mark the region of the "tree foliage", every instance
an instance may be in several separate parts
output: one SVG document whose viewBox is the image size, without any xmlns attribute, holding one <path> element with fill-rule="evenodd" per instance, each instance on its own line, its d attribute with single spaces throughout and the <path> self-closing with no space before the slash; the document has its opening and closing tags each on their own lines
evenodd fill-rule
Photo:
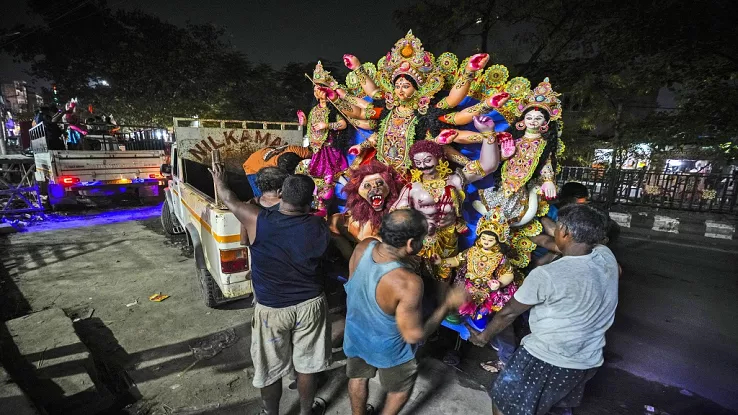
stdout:
<svg viewBox="0 0 738 415">
<path fill-rule="evenodd" d="M 47 0 L 30 0 L 29 5 L 43 20 L 43 24 L 36 27 L 20 26 L 16 29 L 25 34 L 21 39 L 6 46 L 6 50 L 18 59 L 31 62 L 31 75 L 57 83 L 62 100 L 78 96 L 84 105 L 91 104 L 99 111 L 115 115 L 119 122 L 127 124 L 170 124 L 173 116 L 198 116 L 202 118 L 219 118 L 272 120 L 279 116 L 280 103 L 273 102 L 277 94 L 268 93 L 269 85 L 274 86 L 275 72 L 268 66 L 251 64 L 242 53 L 223 40 L 223 30 L 215 26 L 189 24 L 182 28 L 145 13 L 113 10 L 102 0 L 83 2 L 65 12 L 58 10 L 58 3 Z"/>
<path fill-rule="evenodd" d="M 733 39 L 738 38 L 738 27 L 734 23 L 737 7 L 729 0 L 694 2 L 671 0 L 652 0 L 640 2 L 613 2 L 601 0 L 533 0 L 516 3 L 474 0 L 461 0 L 449 5 L 419 0 L 395 14 L 399 27 L 411 16 L 432 41 L 447 39 L 446 47 L 460 44 L 466 35 L 491 36 L 501 33 L 516 34 L 507 38 L 522 58 L 514 62 L 500 62 L 510 67 L 512 76 L 526 76 L 534 83 L 548 75 L 556 89 L 565 94 L 565 140 L 575 157 L 581 159 L 596 146 L 609 145 L 625 149 L 636 143 L 652 143 L 657 150 L 688 144 L 713 148 L 715 156 L 731 159 L 738 142 L 738 106 L 731 103 L 738 97 L 738 57 Z M 675 101 L 666 107 L 656 98 L 665 92 L 673 93 Z M 484 22 L 483 29 L 493 18 L 495 30 L 486 33 L 470 21 Z"/>
</svg>

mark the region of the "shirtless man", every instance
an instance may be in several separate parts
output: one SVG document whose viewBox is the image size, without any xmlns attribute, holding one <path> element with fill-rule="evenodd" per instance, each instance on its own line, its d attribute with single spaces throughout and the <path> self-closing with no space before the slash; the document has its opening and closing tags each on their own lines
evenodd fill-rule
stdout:
<svg viewBox="0 0 738 415">
<path fill-rule="evenodd" d="M 475 126 L 483 134 L 487 136 L 483 141 L 479 160 L 475 160 L 453 173 L 445 159 L 442 146 L 430 140 L 421 140 L 412 145 L 409 153 L 414 165 L 412 183 L 404 188 L 392 209 L 414 208 L 424 215 L 428 223 L 428 235 L 424 242 L 424 246 L 419 256 L 428 259 L 437 258 L 444 259 L 458 255 L 457 232 L 465 233 L 468 229 L 462 219 L 461 207 L 464 197 L 464 189 L 467 183 L 477 181 L 497 169 L 500 159 L 497 136 L 505 133 L 494 133 L 494 123 L 491 118 L 482 116 L 474 119 Z M 433 266 L 433 273 L 437 279 L 447 282 L 451 274 L 450 269 Z"/>
<path fill-rule="evenodd" d="M 347 376 L 349 380 L 349 394 L 353 415 L 367 414 L 368 381 L 379 371 L 380 384 L 388 392 L 382 414 L 398 414 L 408 400 L 417 375 L 417 364 L 415 358 L 416 345 L 436 330 L 445 316 L 467 301 L 468 296 L 464 288 L 458 287 L 451 292 L 428 320 L 423 324 L 421 301 L 423 293 L 423 281 L 407 266 L 407 258 L 420 251 L 428 226 L 422 214 L 411 209 L 386 214 L 379 230 L 380 242 L 372 238 L 365 239 L 357 246 L 350 260 L 350 276 L 345 288 L 347 295 L 347 312 L 344 336 L 344 351 L 347 357 Z"/>
</svg>

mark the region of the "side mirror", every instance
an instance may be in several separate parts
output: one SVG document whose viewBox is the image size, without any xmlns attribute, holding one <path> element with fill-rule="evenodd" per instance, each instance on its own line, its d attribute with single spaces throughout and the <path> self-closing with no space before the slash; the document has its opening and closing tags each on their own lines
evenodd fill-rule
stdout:
<svg viewBox="0 0 738 415">
<path fill-rule="evenodd" d="M 165 177 L 171 177 L 172 173 L 172 166 L 169 164 L 162 164 L 160 168 L 160 174 Z"/>
</svg>

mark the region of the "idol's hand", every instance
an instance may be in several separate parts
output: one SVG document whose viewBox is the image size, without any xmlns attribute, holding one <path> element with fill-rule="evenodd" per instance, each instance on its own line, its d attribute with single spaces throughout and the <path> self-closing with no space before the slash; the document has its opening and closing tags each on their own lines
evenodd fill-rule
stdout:
<svg viewBox="0 0 738 415">
<path fill-rule="evenodd" d="M 353 70 L 357 69 L 361 64 L 359 60 L 354 55 L 346 54 L 343 56 L 343 60 L 345 65 L 348 69 Z"/>
<path fill-rule="evenodd" d="M 338 98 L 338 94 L 333 90 L 327 87 L 318 87 L 319 91 L 323 94 L 324 94 L 325 98 L 331 101 L 334 101 Z"/>
<path fill-rule="evenodd" d="M 343 99 L 347 96 L 347 92 L 343 89 L 342 88 L 338 88 L 337 90 L 336 88 L 336 92 L 341 99 Z"/>
<path fill-rule="evenodd" d="M 304 126 L 306 121 L 306 117 L 304 112 L 302 110 L 298 110 L 297 113 L 298 122 L 300 126 Z"/>
<path fill-rule="evenodd" d="M 328 124 L 324 122 L 319 122 L 315 124 L 314 125 L 316 130 L 321 131 L 321 130 L 325 130 L 328 126 Z"/>
<path fill-rule="evenodd" d="M 491 117 L 483 116 L 475 116 L 473 119 L 474 125 L 477 130 L 482 133 L 487 132 L 494 132 L 495 123 Z"/>
<path fill-rule="evenodd" d="M 490 57 L 489 54 L 482 53 L 480 54 L 476 54 L 471 57 L 467 64 L 466 69 L 471 72 L 476 72 L 484 68 L 488 62 Z"/>
<path fill-rule="evenodd" d="M 501 132 L 503 133 L 498 133 L 497 137 L 500 147 L 501 152 L 501 156 L 506 159 L 511 157 L 514 153 L 516 149 L 514 140 L 511 134 L 507 132 Z"/>
<path fill-rule="evenodd" d="M 497 280 L 490 280 L 487 284 L 492 291 L 497 291 L 500 287 L 501 283 Z"/>
<path fill-rule="evenodd" d="M 500 92 L 496 94 L 487 99 L 487 104 L 493 108 L 498 108 L 503 105 L 505 104 L 510 97 L 510 94 L 506 92 Z"/>
<path fill-rule="evenodd" d="M 555 198 L 557 194 L 556 187 L 554 183 L 550 181 L 546 181 L 541 185 L 541 190 L 546 199 L 550 200 Z"/>
<path fill-rule="evenodd" d="M 440 133 L 436 138 L 436 142 L 441 145 L 451 144 L 458 135 L 458 131 L 450 129 L 443 129 Z"/>
<path fill-rule="evenodd" d="M 348 154 L 353 156 L 357 156 L 360 154 L 361 150 L 361 149 L 360 145 L 353 145 L 355 146 L 351 146 L 348 151 Z"/>
</svg>

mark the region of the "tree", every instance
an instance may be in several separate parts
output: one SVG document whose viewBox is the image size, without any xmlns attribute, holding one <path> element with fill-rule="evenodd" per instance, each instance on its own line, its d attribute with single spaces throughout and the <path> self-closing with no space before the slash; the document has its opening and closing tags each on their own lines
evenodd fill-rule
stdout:
<svg viewBox="0 0 738 415">
<path fill-rule="evenodd" d="M 713 146 L 716 155 L 729 158 L 732 153 L 719 147 L 731 148 L 738 135 L 738 112 L 731 102 L 738 94 L 738 56 L 733 41 L 738 35 L 733 19 L 737 7 L 730 1 L 689 2 L 673 0 L 653 0 L 642 2 L 532 0 L 500 12 L 498 30 L 516 34 L 510 46 L 525 56 L 517 62 L 503 62 L 511 68 L 511 76 L 526 76 L 533 83 L 548 75 L 556 89 L 565 94 L 565 138 L 569 150 L 591 152 L 596 142 L 607 142 L 615 148 L 624 149 L 643 142 L 654 144 L 657 149 L 688 144 Z M 396 16 L 414 16 L 422 28 L 439 27 L 438 36 L 447 36 L 451 44 L 459 44 L 462 38 L 453 35 L 459 26 L 448 22 L 462 22 L 451 6 L 446 9 L 423 5 L 434 3 L 417 1 Z M 663 87 L 675 93 L 675 106 L 661 109 L 656 98 Z M 454 3 L 463 13 L 469 13 L 469 3 L 477 16 L 483 1 L 464 1 Z"/>
<path fill-rule="evenodd" d="M 245 56 L 223 40 L 223 30 L 211 25 L 188 25 L 182 28 L 163 21 L 157 17 L 140 12 L 113 11 L 101 0 L 83 2 L 63 13 L 59 12 L 57 3 L 47 0 L 29 0 L 29 7 L 43 18 L 44 24 L 37 27 L 20 26 L 15 29 L 25 34 L 21 38 L 5 46 L 6 50 L 18 59 L 30 62 L 32 76 L 56 82 L 63 99 L 79 97 L 83 105 L 92 104 L 99 112 L 112 113 L 122 124 L 170 124 L 173 116 L 198 116 L 202 118 L 230 118 L 275 119 L 275 105 L 263 105 L 261 97 L 249 92 L 272 80 L 273 72 L 268 66 L 255 67 L 247 61 Z"/>
</svg>

